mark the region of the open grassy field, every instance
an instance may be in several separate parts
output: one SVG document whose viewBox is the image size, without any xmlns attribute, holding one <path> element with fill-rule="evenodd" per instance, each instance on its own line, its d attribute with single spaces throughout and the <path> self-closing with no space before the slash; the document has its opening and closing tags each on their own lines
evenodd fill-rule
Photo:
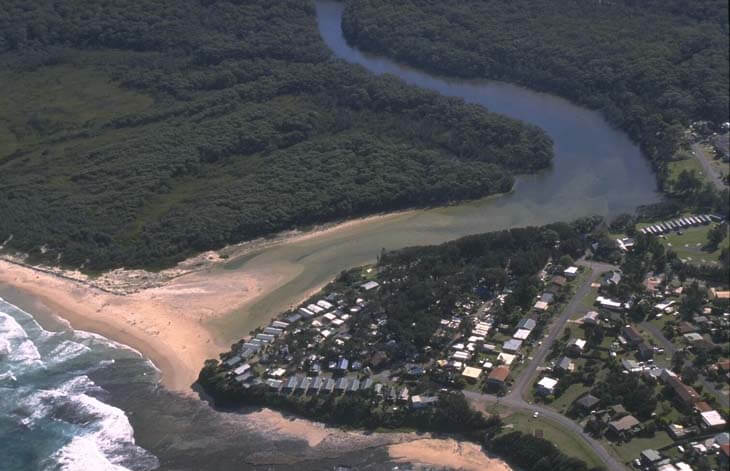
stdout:
<svg viewBox="0 0 730 471">
<path fill-rule="evenodd" d="M 707 243 L 707 235 L 713 225 L 702 226 L 690 228 L 683 231 L 682 236 L 675 233 L 668 233 L 662 241 L 666 248 L 673 250 L 680 258 L 689 262 L 698 263 L 710 263 L 718 261 L 722 247 L 727 247 L 729 242 L 727 236 L 715 251 L 709 252 L 703 249 Z"/>
<path fill-rule="evenodd" d="M 586 462 L 589 467 L 597 466 L 601 466 L 601 461 L 588 446 L 577 437 L 564 431 L 558 426 L 547 420 L 541 417 L 537 418 L 533 418 L 530 414 L 522 412 L 517 412 L 510 415 L 504 419 L 505 424 L 511 424 L 514 430 L 520 431 L 524 433 L 534 434 L 536 430 L 541 430 L 544 438 L 552 442 L 562 451 L 568 455 L 578 458 Z"/>
</svg>

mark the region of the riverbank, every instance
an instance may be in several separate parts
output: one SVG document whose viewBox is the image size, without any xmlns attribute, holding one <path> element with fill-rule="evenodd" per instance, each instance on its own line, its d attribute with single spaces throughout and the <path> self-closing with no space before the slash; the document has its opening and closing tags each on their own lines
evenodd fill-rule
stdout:
<svg viewBox="0 0 730 471">
<path fill-rule="evenodd" d="M 220 321 L 230 315 L 243 316 L 246 306 L 300 274 L 301 270 L 295 266 L 233 270 L 222 269 L 223 265 L 258 250 L 295 243 L 302 243 L 351 231 L 360 227 L 407 215 L 400 212 L 352 220 L 303 232 L 291 231 L 270 239 L 228 247 L 218 253 L 208 253 L 183 262 L 175 268 L 158 273 L 118 270 L 96 278 L 90 278 L 78 272 L 42 267 L 36 268 L 0 258 L 0 284 L 8 285 L 23 295 L 23 299 L 13 298 L 13 292 L 8 293 L 11 302 L 16 301 L 38 312 L 57 315 L 69 321 L 73 328 L 93 332 L 136 349 L 153 362 L 160 371 L 162 384 L 173 391 L 189 394 L 205 359 L 214 358 L 229 347 L 226 343 L 230 338 L 246 336 L 247 331 L 222 333 L 211 326 L 211 321 Z M 321 287 L 316 287 L 298 295 L 304 298 Z"/>
</svg>

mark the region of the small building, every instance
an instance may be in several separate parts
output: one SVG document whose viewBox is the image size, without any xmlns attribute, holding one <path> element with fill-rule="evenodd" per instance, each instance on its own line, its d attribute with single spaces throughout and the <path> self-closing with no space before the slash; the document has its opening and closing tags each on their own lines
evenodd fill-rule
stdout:
<svg viewBox="0 0 730 471">
<path fill-rule="evenodd" d="M 575 338 L 570 341 L 567 346 L 566 351 L 571 354 L 576 356 L 580 355 L 584 352 L 587 342 L 583 339 Z"/>
<path fill-rule="evenodd" d="M 374 281 L 369 281 L 361 285 L 362 289 L 366 290 L 364 291 L 369 291 L 374 289 L 378 287 L 379 285 L 380 284 Z"/>
<path fill-rule="evenodd" d="M 621 271 L 614 270 L 605 274 L 602 279 L 601 285 L 605 288 L 613 286 L 617 286 L 621 282 L 622 276 Z"/>
<path fill-rule="evenodd" d="M 576 277 L 578 273 L 578 267 L 574 266 L 570 266 L 564 270 L 563 274 L 567 279 L 571 279 Z"/>
<path fill-rule="evenodd" d="M 516 355 L 503 352 L 498 355 L 497 360 L 498 361 L 507 366 L 511 365 L 514 361 L 516 359 Z"/>
<path fill-rule="evenodd" d="M 519 330 L 521 329 L 530 331 L 534 330 L 537 324 L 535 320 L 531 318 L 527 317 L 520 320 L 517 325 L 517 329 Z"/>
<path fill-rule="evenodd" d="M 547 310 L 549 308 L 549 304 L 547 302 L 540 300 L 535 303 L 534 308 L 535 310 L 543 312 Z"/>
<path fill-rule="evenodd" d="M 687 342 L 691 343 L 695 343 L 703 340 L 703 336 L 697 333 L 688 333 L 683 335 L 683 337 Z"/>
<path fill-rule="evenodd" d="M 522 340 L 515 339 L 511 339 L 509 340 L 508 340 L 503 343 L 502 350 L 508 352 L 515 352 L 519 351 L 521 347 L 523 342 Z"/>
<path fill-rule="evenodd" d="M 503 388 L 508 377 L 510 372 L 509 368 L 505 366 L 498 366 L 492 370 L 488 376 L 487 381 L 488 385 L 494 386 L 498 388 Z"/>
<path fill-rule="evenodd" d="M 513 335 L 514 340 L 515 339 L 522 340 L 526 340 L 530 335 L 531 331 L 526 329 L 518 329 Z"/>
<path fill-rule="evenodd" d="M 546 303 L 551 304 L 553 303 L 555 299 L 555 295 L 551 292 L 545 292 L 540 296 L 540 301 L 542 301 Z"/>
<path fill-rule="evenodd" d="M 627 434 L 633 433 L 634 429 L 639 427 L 640 423 L 633 415 L 628 415 L 616 420 L 609 422 L 608 426 L 611 431 L 618 435 Z"/>
<path fill-rule="evenodd" d="M 660 461 L 662 458 L 659 452 L 655 450 L 651 449 L 646 449 L 641 452 L 640 457 L 640 461 L 646 466 L 652 466 L 656 463 Z"/>
<path fill-rule="evenodd" d="M 545 396 L 554 394 L 555 388 L 558 384 L 558 380 L 548 377 L 543 377 L 536 385 L 536 390 L 537 394 Z"/>
<path fill-rule="evenodd" d="M 336 385 L 336 381 L 332 378 L 329 378 L 326 383 L 322 389 L 324 393 L 332 394 L 334 390 Z"/>
<path fill-rule="evenodd" d="M 584 411 L 591 411 L 600 401 L 598 398 L 590 394 L 588 394 L 575 401 L 575 403 L 578 407 Z"/>
<path fill-rule="evenodd" d="M 345 371 L 348 369 L 349 365 L 349 360 L 345 358 L 340 358 L 337 363 L 336 369 L 341 371 Z"/>
<path fill-rule="evenodd" d="M 575 365 L 573 361 L 568 357 L 564 356 L 557 362 L 556 369 L 563 372 L 573 372 L 575 369 Z"/>
<path fill-rule="evenodd" d="M 411 397 L 411 404 L 414 409 L 419 409 L 435 405 L 438 401 L 438 396 L 425 396 L 415 395 Z"/>
<path fill-rule="evenodd" d="M 560 288 L 564 287 L 567 283 L 567 279 L 565 277 L 557 275 L 558 276 L 554 276 L 551 280 L 551 284 L 556 286 Z"/>
<path fill-rule="evenodd" d="M 463 376 L 472 382 L 477 382 L 480 377 L 483 371 L 482 369 L 474 367 L 468 366 L 462 371 L 462 376 Z"/>
<path fill-rule="evenodd" d="M 686 321 L 683 321 L 678 324 L 678 329 L 679 333 L 684 334 L 682 335 L 690 333 L 697 332 L 698 329 L 692 324 Z"/>
<path fill-rule="evenodd" d="M 343 392 L 347 390 L 350 383 L 348 379 L 349 378 L 343 377 L 336 381 L 335 390 L 339 392 Z"/>
<path fill-rule="evenodd" d="M 675 375 L 666 374 L 665 379 L 666 383 L 672 388 L 680 401 L 682 403 L 688 408 L 694 408 L 694 404 L 700 401 L 700 395 L 692 387 L 685 384 Z"/>
<path fill-rule="evenodd" d="M 582 324 L 587 325 L 595 326 L 599 324 L 599 316 L 598 312 L 594 311 L 589 311 L 583 316 L 581 320 Z"/>
<path fill-rule="evenodd" d="M 714 410 L 710 410 L 712 411 L 703 412 L 700 414 L 702 422 L 702 426 L 705 430 L 712 431 L 720 431 L 725 430 L 726 422 L 718 412 Z"/>
<path fill-rule="evenodd" d="M 639 332 L 631 325 L 626 325 L 621 329 L 621 334 L 630 346 L 636 346 L 643 342 L 643 338 Z"/>
</svg>

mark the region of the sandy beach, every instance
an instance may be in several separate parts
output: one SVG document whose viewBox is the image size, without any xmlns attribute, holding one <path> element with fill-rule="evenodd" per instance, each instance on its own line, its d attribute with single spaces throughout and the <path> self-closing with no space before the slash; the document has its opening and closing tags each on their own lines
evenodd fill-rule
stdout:
<svg viewBox="0 0 730 471">
<path fill-rule="evenodd" d="M 170 390 L 186 395 L 196 395 L 191 388 L 205 360 L 216 357 L 230 348 L 213 326 L 214 321 L 247 314 L 246 307 L 299 275 L 303 268 L 286 264 L 253 268 L 220 269 L 224 263 L 265 247 L 311 242 L 321 236 L 333 241 L 390 218 L 409 217 L 407 212 L 358 219 L 302 233 L 292 232 L 270 239 L 226 248 L 220 251 L 203 254 L 160 273 L 118 270 L 91 280 L 78 272 L 63 272 L 47 267 L 32 267 L 0 259 L 0 283 L 21 294 L 29 310 L 58 316 L 68 321 L 73 328 L 97 333 L 135 349 L 153 362 L 160 371 L 162 384 Z M 265 409 L 245 416 L 246 423 L 255 425 L 257 429 L 306 441 L 309 446 L 329 454 L 341 451 L 344 444 L 356 449 L 385 446 L 394 460 L 456 469 L 498 471 L 510 470 L 507 465 L 484 454 L 478 446 L 453 440 L 432 439 L 429 435 L 405 433 L 368 434 L 342 430 L 302 419 L 287 418 L 277 412 Z M 322 287 L 318 286 L 281 302 L 289 304 L 305 299 Z M 227 332 L 229 336 L 244 336 L 246 332 Z"/>
<path fill-rule="evenodd" d="M 0 283 L 8 285 L 30 297 L 42 308 L 69 321 L 73 328 L 97 333 L 134 348 L 152 361 L 160 371 L 162 384 L 174 391 L 189 394 L 205 359 L 215 358 L 230 347 L 207 325 L 211 321 L 222 318 L 234 311 L 239 313 L 261 296 L 286 283 L 300 272 L 297 267 L 278 266 L 269 270 L 218 270 L 225 260 L 215 252 L 208 252 L 181 263 L 175 268 L 154 274 L 135 270 L 117 270 L 92 280 L 79 272 L 61 271 L 43 266 L 41 270 L 0 259 Z M 358 219 L 305 232 L 289 232 L 273 238 L 225 248 L 220 251 L 229 259 L 244 255 L 252 250 L 324 237 L 382 220 L 402 216 L 405 212 Z M 306 292 L 299 295 L 303 299 L 314 293 Z M 247 332 L 235 333 L 243 337 Z"/>
</svg>

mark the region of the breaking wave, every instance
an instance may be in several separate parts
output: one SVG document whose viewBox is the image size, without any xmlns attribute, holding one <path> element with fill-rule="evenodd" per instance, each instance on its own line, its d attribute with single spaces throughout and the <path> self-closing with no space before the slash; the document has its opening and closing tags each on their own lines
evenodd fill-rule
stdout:
<svg viewBox="0 0 730 471">
<path fill-rule="evenodd" d="M 105 402 L 110 395 L 89 376 L 105 368 L 114 368 L 119 360 L 137 365 L 136 374 L 148 374 L 152 369 L 139 353 L 95 334 L 71 330 L 69 326 L 58 332 L 45 331 L 30 315 L 0 298 L 0 436 L 10 438 L 0 442 L 0 452 L 5 458 L 10 470 L 37 469 L 51 471 L 149 471 L 160 467 L 155 456 L 135 444 L 133 427 L 124 411 Z M 132 374 L 128 368 L 112 374 Z"/>
</svg>

